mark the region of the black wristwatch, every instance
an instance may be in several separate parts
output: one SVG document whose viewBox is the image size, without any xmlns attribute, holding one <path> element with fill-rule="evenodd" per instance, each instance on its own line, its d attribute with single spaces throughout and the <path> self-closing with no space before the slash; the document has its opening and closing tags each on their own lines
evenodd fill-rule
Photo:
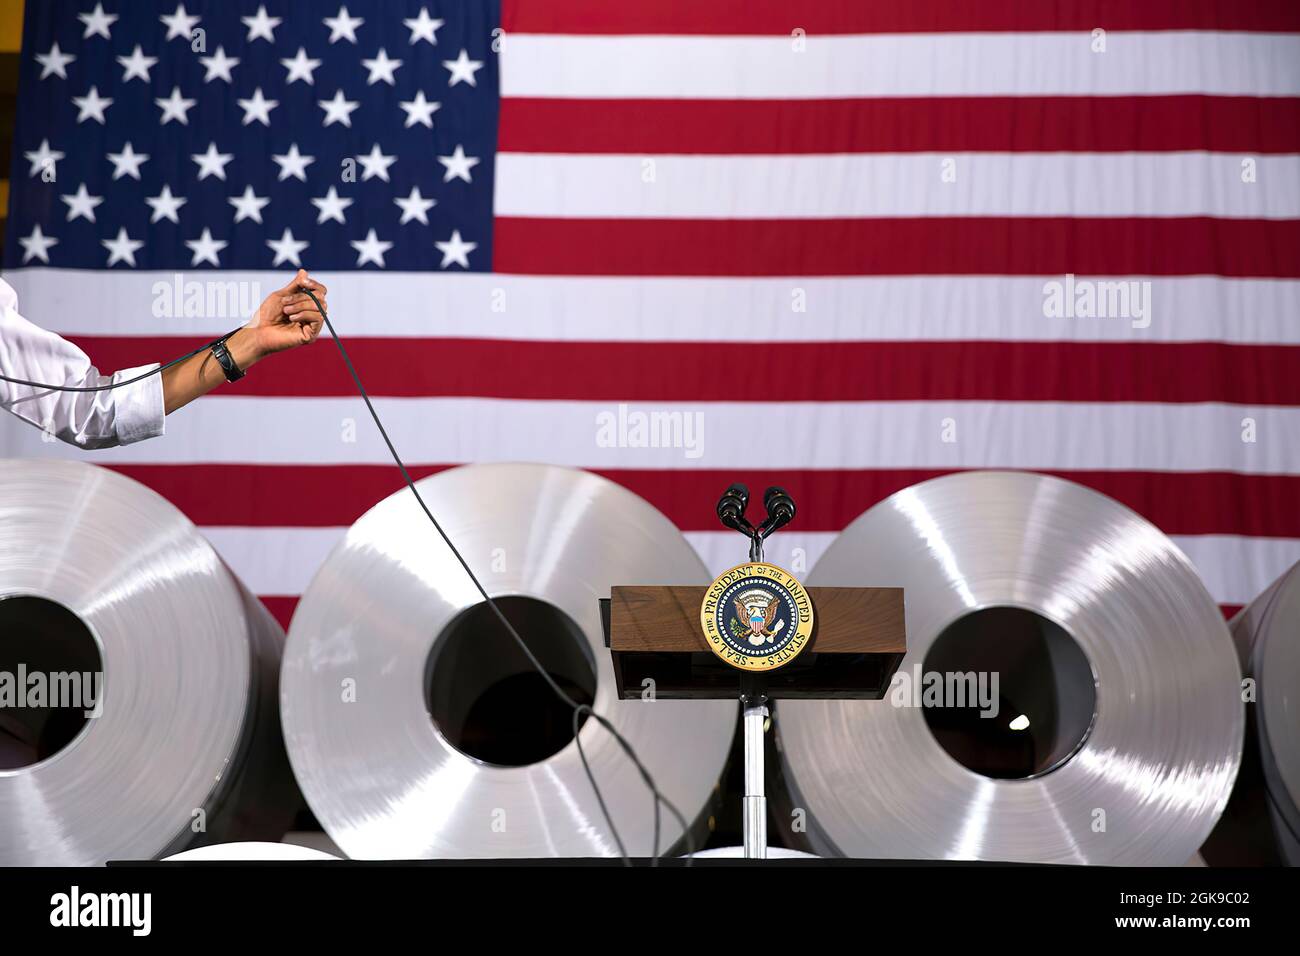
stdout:
<svg viewBox="0 0 1300 956">
<path fill-rule="evenodd" d="M 235 382 L 243 378 L 246 373 L 241 370 L 226 346 L 224 338 L 211 348 L 211 353 L 221 367 L 228 382 Z"/>
</svg>

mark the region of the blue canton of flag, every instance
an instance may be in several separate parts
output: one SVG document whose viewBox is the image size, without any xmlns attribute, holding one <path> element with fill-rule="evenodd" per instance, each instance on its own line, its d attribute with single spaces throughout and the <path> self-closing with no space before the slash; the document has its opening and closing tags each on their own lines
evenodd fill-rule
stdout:
<svg viewBox="0 0 1300 956">
<path fill-rule="evenodd" d="M 498 109 L 499 0 L 401 0 L 352 4 L 189 0 L 185 3 L 40 0 L 41 15 L 26 16 L 5 268 L 40 265 L 88 269 L 265 269 L 304 265 L 316 270 L 356 269 L 489 271 L 492 260 L 492 208 Z"/>
</svg>

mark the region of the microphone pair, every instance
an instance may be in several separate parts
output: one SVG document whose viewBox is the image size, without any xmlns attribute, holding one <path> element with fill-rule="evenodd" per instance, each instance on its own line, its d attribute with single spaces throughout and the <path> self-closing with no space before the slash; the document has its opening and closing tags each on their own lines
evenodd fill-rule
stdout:
<svg viewBox="0 0 1300 956">
<path fill-rule="evenodd" d="M 716 513 L 723 525 L 747 535 L 752 539 L 762 540 L 794 519 L 795 513 L 795 503 L 786 490 L 778 486 L 772 486 L 766 489 L 762 499 L 768 517 L 756 528 L 745 518 L 750 492 L 745 484 L 737 482 L 728 487 L 717 504 Z"/>
</svg>

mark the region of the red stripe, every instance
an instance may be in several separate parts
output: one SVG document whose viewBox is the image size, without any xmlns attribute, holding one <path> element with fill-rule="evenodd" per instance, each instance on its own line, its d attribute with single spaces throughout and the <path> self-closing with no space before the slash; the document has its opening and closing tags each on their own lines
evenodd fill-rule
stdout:
<svg viewBox="0 0 1300 956">
<path fill-rule="evenodd" d="M 996 275 L 1201 275 L 1300 278 L 1300 220 L 1258 220 L 1206 218 L 1000 218 L 996 217 L 790 220 L 696 220 L 554 219 L 503 217 L 495 219 L 494 270 L 502 273 L 568 275 L 793 276 L 963 274 Z"/>
<path fill-rule="evenodd" d="M 346 344 L 372 394 L 393 397 L 494 397 L 506 399 L 628 401 L 939 401 L 1217 402 L 1300 406 L 1300 346 L 1206 343 L 1101 343 L 993 341 L 731 343 L 595 342 L 356 338 Z M 316 347 L 276 359 L 274 366 L 263 365 L 227 394 L 270 396 L 353 396 L 356 388 L 332 347 Z M 100 368 L 127 368 L 181 354 L 202 343 L 184 338 L 76 338 Z M 1128 328 L 1132 319 L 1079 319 L 1095 328 L 1106 322 Z M 1041 301 L 1025 303 L 1026 308 L 1041 308 Z"/>
<path fill-rule="evenodd" d="M 287 632 L 294 612 L 299 602 L 299 596 L 262 596 L 261 599 Z M 1237 614 L 1244 605 L 1219 605 L 1223 617 L 1229 620 Z"/>
<path fill-rule="evenodd" d="M 797 28 L 815 34 L 950 32 L 1014 32 L 1074 30 L 1245 30 L 1283 32 L 1300 30 L 1300 7 L 1289 0 L 1076 0 L 1059 4 L 1039 0 L 986 0 L 958 3 L 947 0 L 810 0 L 799 3 L 782 0 L 643 0 L 622 3 L 609 0 L 503 0 L 502 22 L 506 33 L 598 34 L 679 34 L 788 35 Z"/>
<path fill-rule="evenodd" d="M 397 469 L 382 465 L 151 465 L 119 464 L 107 466 L 165 495 L 200 526 L 347 527 L 378 501 L 403 488 Z M 1114 498 L 1139 513 L 1170 534 L 1192 535 L 1215 534 L 1300 538 L 1300 475 L 1250 475 L 1222 472 L 1187 473 L 1110 471 L 1063 471 L 1056 474 Z M 598 472 L 646 499 L 685 531 L 718 529 L 713 509 L 720 492 L 734 480 L 747 482 L 756 502 L 765 488 L 776 483 L 788 489 L 798 502 L 798 516 L 792 531 L 838 531 L 875 503 L 911 485 L 950 472 L 942 470 L 701 470 L 679 471 L 615 469 Z M 421 465 L 409 468 L 416 480 L 452 466 Z"/>
<path fill-rule="evenodd" d="M 289 623 L 294 617 L 294 612 L 298 607 L 298 597 L 273 597 L 263 596 L 262 601 L 278 621 L 280 626 L 289 632 Z M 1226 620 L 1231 620 L 1245 605 L 1233 604 L 1222 604 L 1218 607 Z"/>
<path fill-rule="evenodd" d="M 1259 154 L 1300 152 L 1300 99 L 1184 95 L 1178 96 L 1058 97 L 976 97 L 796 100 L 657 100 L 506 98 L 500 102 L 499 150 L 511 152 L 573 153 L 794 154 L 939 151 L 972 152 L 1070 151 L 1083 152 L 1204 150 Z"/>
<path fill-rule="evenodd" d="M 261 601 L 280 624 L 287 632 L 295 609 L 299 601 L 299 596 L 260 596 Z"/>
</svg>

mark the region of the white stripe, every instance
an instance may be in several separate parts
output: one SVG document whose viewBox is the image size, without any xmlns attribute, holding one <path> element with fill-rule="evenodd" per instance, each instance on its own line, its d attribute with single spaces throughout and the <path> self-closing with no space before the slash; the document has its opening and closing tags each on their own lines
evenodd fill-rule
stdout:
<svg viewBox="0 0 1300 956">
<path fill-rule="evenodd" d="M 349 273 L 321 277 L 330 287 L 328 308 L 342 337 L 437 337 L 577 341 L 729 341 L 980 340 L 1152 342 L 1167 341 L 1216 341 L 1259 344 L 1300 344 L 1300 281 L 1211 277 L 1106 277 L 1106 281 L 1150 281 L 1151 324 L 1137 329 L 1132 319 L 1045 318 L 1044 285 L 1065 277 L 959 276 L 823 278 L 634 278 Z M 219 335 L 238 321 L 226 311 L 210 316 L 173 315 L 175 299 L 196 282 L 202 299 L 211 274 L 58 270 L 37 268 L 9 271 L 4 277 L 17 289 L 22 313 L 37 323 L 64 334 L 114 336 Z M 220 279 L 263 294 L 284 284 L 282 273 L 229 273 Z"/>
<path fill-rule="evenodd" d="M 1197 568 L 1208 590 L 1223 604 L 1247 604 L 1300 559 L 1300 540 L 1242 537 L 1226 535 L 1200 535 L 1196 536 L 1175 536 L 1174 540 Z"/>
<path fill-rule="evenodd" d="M 199 528 L 201 532 L 216 549 L 239 579 L 254 593 L 261 596 L 298 596 L 304 593 L 316 573 L 323 565 L 331 550 L 343 539 L 347 529 L 340 527 L 311 528 L 293 527 L 210 527 Z"/>
<path fill-rule="evenodd" d="M 823 155 L 665 156 L 502 153 L 497 156 L 495 210 L 501 216 L 568 218 L 705 218 L 738 219 L 967 216 L 1159 217 L 1188 216 L 1283 219 L 1300 216 L 1300 156 L 1252 156 L 1256 178 L 1243 183 L 1242 155 L 1198 152 L 1128 153 L 1020 153 L 904 153 Z"/>
<path fill-rule="evenodd" d="M 785 569 L 804 580 L 823 553 L 840 532 L 802 532 L 792 529 L 774 535 L 765 545 L 764 559 Z M 684 534 L 714 576 L 748 559 L 748 546 L 745 538 L 735 532 L 721 531 L 689 531 Z"/>
<path fill-rule="evenodd" d="M 1170 538 L 1192 561 L 1209 592 L 1218 604 L 1247 604 L 1300 559 L 1300 540 L 1225 535 L 1175 536 Z M 837 532 L 802 533 L 790 531 L 778 533 L 766 544 L 765 559 L 798 575 L 806 575 L 836 536 Z M 687 532 L 686 536 L 699 553 L 711 572 L 716 575 L 746 559 L 744 539 L 733 532 Z"/>
<path fill-rule="evenodd" d="M 1094 40 L 1088 31 L 1073 32 L 810 36 L 802 52 L 790 37 L 509 35 L 501 51 L 501 89 L 503 97 L 642 98 L 771 98 L 776 99 L 909 96 L 1222 94 L 1226 95 L 1295 95 L 1300 93 L 1300 35 L 1235 32 L 1110 32 L 1105 37 L 1105 52 L 1094 52 Z"/>
<path fill-rule="evenodd" d="M 283 528 L 206 527 L 201 530 L 245 584 L 259 596 L 296 596 L 303 592 L 332 549 L 345 535 L 346 528 Z M 1174 536 L 1172 540 L 1190 557 L 1217 603 L 1245 605 L 1300 558 L 1300 540 L 1225 536 Z M 813 566 L 838 532 L 799 532 L 792 530 L 775 535 L 767 544 L 766 559 L 804 577 Z M 694 531 L 685 534 L 714 575 L 747 559 L 745 540 L 731 531 Z M 486 567 L 491 555 L 466 555 L 473 568 Z"/>
<path fill-rule="evenodd" d="M 697 468 L 752 467 L 756 460 L 813 469 L 964 468 L 992 467 L 1055 470 L 1114 469 L 1177 471 L 1222 470 L 1273 474 L 1300 472 L 1300 409 L 1213 404 L 974 402 L 631 403 L 478 399 L 388 399 L 374 401 L 400 452 L 411 463 L 531 461 L 597 468 Z M 0 416 L 0 457 L 83 457 L 106 462 L 192 462 L 336 464 L 389 463 L 389 456 L 358 398 L 260 398 L 217 395 L 195 403 L 169 418 L 166 437 L 125 447 L 89 453 L 40 439 L 42 433 L 10 416 Z"/>
</svg>

